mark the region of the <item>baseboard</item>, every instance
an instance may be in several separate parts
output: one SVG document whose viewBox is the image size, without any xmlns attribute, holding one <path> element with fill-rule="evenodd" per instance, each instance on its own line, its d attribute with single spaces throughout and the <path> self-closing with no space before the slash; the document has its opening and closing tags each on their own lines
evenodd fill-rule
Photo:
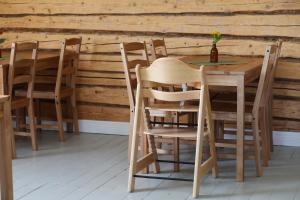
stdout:
<svg viewBox="0 0 300 200">
<path fill-rule="evenodd" d="M 84 133 L 84 132 L 89 133 L 110 134 L 119 135 L 128 135 L 129 131 L 129 123 L 125 122 L 116 122 L 106 121 L 84 120 L 80 120 L 80 131 Z M 274 141 L 274 145 L 291 146 L 299 146 L 300 148 L 300 132 L 284 132 L 274 131 L 273 134 Z"/>
<path fill-rule="evenodd" d="M 300 147 L 300 132 L 284 132 L 274 131 L 273 134 L 273 139 L 274 145 L 291 146 L 296 146 Z"/>
<path fill-rule="evenodd" d="M 80 132 L 93 133 L 107 134 L 120 135 L 128 135 L 129 131 L 129 123 L 127 122 L 119 122 L 105 121 L 85 120 L 79 120 L 79 122 Z"/>
</svg>

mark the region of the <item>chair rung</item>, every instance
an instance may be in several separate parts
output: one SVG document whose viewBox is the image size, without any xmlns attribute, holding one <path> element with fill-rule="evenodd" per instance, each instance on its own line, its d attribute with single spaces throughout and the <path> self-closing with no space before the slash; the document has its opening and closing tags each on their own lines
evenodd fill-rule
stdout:
<svg viewBox="0 0 300 200">
<path fill-rule="evenodd" d="M 15 130 L 14 135 L 19 136 L 31 137 L 31 134 L 27 132 L 24 132 L 16 131 Z"/>
<path fill-rule="evenodd" d="M 151 121 L 150 123 L 154 125 L 157 125 L 155 124 L 160 125 L 165 125 L 180 126 L 192 126 L 196 127 L 197 125 L 198 124 L 190 123 L 183 123 L 169 122 L 155 122 Z"/>
<path fill-rule="evenodd" d="M 50 124 L 40 124 L 36 125 L 36 128 L 58 128 L 58 125 L 54 124 L 56 125 Z"/>
<path fill-rule="evenodd" d="M 217 140 L 217 142 L 215 144 L 216 147 L 234 148 L 236 148 L 237 144 L 236 146 L 236 140 L 232 140 L 226 139 L 224 140 Z M 252 146 L 254 145 L 254 141 L 244 141 L 244 145 L 247 146 Z"/>
<path fill-rule="evenodd" d="M 173 155 L 173 150 L 170 150 L 157 148 L 157 150 L 156 148 L 157 154 L 164 155 Z"/>
<path fill-rule="evenodd" d="M 180 161 L 165 160 L 156 160 L 157 162 L 170 163 L 185 164 L 194 165 L 195 163 L 194 162 Z"/>
<path fill-rule="evenodd" d="M 139 178 L 143 178 L 154 179 L 167 180 L 182 181 L 193 182 L 193 179 L 179 178 L 163 177 L 154 176 L 148 175 L 134 175 L 134 177 Z"/>
<path fill-rule="evenodd" d="M 235 161 L 236 157 L 236 154 L 230 153 L 217 153 L 217 157 L 223 159 L 234 159 Z M 245 155 L 244 158 L 246 160 L 255 160 L 255 156 L 253 155 Z"/>
</svg>

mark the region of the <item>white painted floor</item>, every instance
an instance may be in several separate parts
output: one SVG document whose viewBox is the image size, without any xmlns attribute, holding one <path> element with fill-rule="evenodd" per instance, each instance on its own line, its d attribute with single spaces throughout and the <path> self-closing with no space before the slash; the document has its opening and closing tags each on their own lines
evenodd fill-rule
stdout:
<svg viewBox="0 0 300 200">
<path fill-rule="evenodd" d="M 50 133 L 41 135 L 40 142 L 40 150 L 32 153 L 29 140 L 22 140 L 17 142 L 18 159 L 13 161 L 14 185 L 14 191 L 15 199 L 28 200 L 90 200 L 131 199 L 160 200 L 191 199 L 192 183 L 175 181 L 144 179 L 137 179 L 137 188 L 135 193 L 127 193 L 127 177 L 128 173 L 127 152 L 127 137 L 95 134 L 81 134 L 80 136 L 68 135 L 65 143 L 58 143 L 56 134 Z M 220 161 L 220 178 L 213 179 L 209 173 L 202 182 L 200 199 L 245 200 L 300 200 L 300 148 L 292 147 L 276 147 L 269 167 L 264 169 L 264 176 L 259 178 L 255 177 L 253 161 L 246 162 L 246 179 L 244 183 L 235 183 L 235 161 Z M 182 173 L 172 173 L 172 165 L 163 163 L 161 176 L 166 176 L 192 178 L 193 172 L 192 166 L 182 166 Z M 194 155 L 183 148 L 184 159 L 192 161 Z"/>
</svg>

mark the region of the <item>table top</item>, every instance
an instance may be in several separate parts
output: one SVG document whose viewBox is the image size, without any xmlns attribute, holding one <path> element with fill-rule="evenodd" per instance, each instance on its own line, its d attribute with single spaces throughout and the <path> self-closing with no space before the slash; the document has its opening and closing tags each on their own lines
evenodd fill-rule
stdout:
<svg viewBox="0 0 300 200">
<path fill-rule="evenodd" d="M 206 66 L 207 75 L 208 74 L 220 74 L 239 75 L 245 75 L 252 72 L 253 70 L 256 71 L 260 71 L 262 66 L 263 60 L 262 58 L 252 57 L 229 56 L 220 56 L 218 61 L 233 61 L 238 63 L 236 64 L 227 64 L 211 66 Z M 209 56 L 186 56 L 179 59 L 187 63 L 191 62 L 200 61 L 207 61 L 209 60 Z M 189 64 L 194 67 L 198 67 L 198 66 L 194 64 Z"/>
<path fill-rule="evenodd" d="M 222 85 L 222 78 L 226 77 L 228 82 L 228 79 L 232 79 L 242 76 L 244 79 L 245 83 L 250 83 L 257 79 L 260 75 L 263 60 L 262 58 L 252 57 L 230 56 L 219 56 L 219 61 L 233 61 L 238 63 L 236 64 L 231 64 L 210 66 L 206 66 L 205 68 L 208 79 L 209 84 L 216 85 Z M 179 59 L 187 63 L 198 61 L 208 61 L 210 56 L 186 56 Z M 198 69 L 200 65 L 190 64 L 190 66 Z M 225 79 L 224 82 L 225 84 Z"/>
<path fill-rule="evenodd" d="M 60 55 L 60 50 L 54 51 L 46 51 L 40 50 L 39 54 L 38 52 L 38 56 L 37 67 L 40 68 L 47 67 L 44 65 L 54 64 L 58 64 L 59 59 Z M 8 54 L 11 52 L 5 52 L 1 54 L 3 55 L 4 59 L 0 60 L 0 66 L 4 66 L 4 67 L 9 65 L 9 59 L 10 55 Z M 23 59 L 25 63 L 31 56 L 31 52 L 22 52 L 20 56 L 19 55 L 19 59 Z M 70 51 L 68 51 L 67 50 L 65 59 L 67 59 L 73 57 L 75 54 Z"/>
</svg>

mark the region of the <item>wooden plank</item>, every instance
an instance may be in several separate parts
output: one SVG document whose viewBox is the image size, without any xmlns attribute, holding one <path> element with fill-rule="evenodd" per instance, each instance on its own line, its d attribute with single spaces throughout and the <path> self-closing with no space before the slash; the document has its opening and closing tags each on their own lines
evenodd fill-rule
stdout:
<svg viewBox="0 0 300 200">
<path fill-rule="evenodd" d="M 78 113 L 79 119 L 93 120 L 114 121 L 129 122 L 129 107 L 122 107 L 114 105 L 108 106 L 109 105 L 97 104 L 88 104 L 78 103 Z M 54 103 L 46 102 L 42 102 L 41 105 L 41 109 L 43 110 L 42 115 L 42 119 L 48 119 L 56 120 L 56 116 L 55 112 Z M 66 109 L 63 105 L 63 113 L 66 113 L 65 110 Z"/>
<path fill-rule="evenodd" d="M 81 52 L 91 54 L 89 60 L 96 60 L 94 53 L 104 53 L 106 56 L 108 53 L 119 54 L 120 52 L 120 48 L 119 43 L 124 42 L 143 41 L 150 42 L 151 39 L 160 38 L 164 37 L 159 35 L 148 36 L 143 34 L 139 35 L 115 34 L 103 35 L 95 33 L 96 34 L 71 34 L 63 32 L 61 33 L 41 33 L 23 32 L 19 33 L 11 32 L 6 32 L 2 35 L 8 40 L 3 44 L 3 48 L 10 48 L 11 42 L 14 41 L 29 41 L 33 38 L 40 41 L 40 47 L 47 49 L 59 49 L 59 41 L 65 38 L 75 37 L 79 35 L 83 36 L 83 42 Z M 198 36 L 193 37 L 189 36 L 181 37 L 183 36 L 165 36 L 165 40 L 168 52 L 171 55 L 190 55 L 209 54 L 211 46 L 211 39 Z M 229 38 L 225 36 L 218 44 L 218 49 L 220 54 L 243 55 L 263 55 L 265 50 L 266 46 L 272 43 L 271 41 L 266 41 L 249 39 Z M 300 56 L 297 51 L 300 47 L 300 42 L 286 41 L 283 44 L 281 56 L 284 57 L 289 57 L 300 58 Z M 121 61 L 121 57 L 116 61 Z M 104 57 L 100 60 L 104 61 Z"/>
<path fill-rule="evenodd" d="M 277 119 L 276 118 L 273 120 L 273 124 L 274 130 L 279 131 L 295 131 L 299 132 L 300 128 L 300 121 L 295 120 L 291 120 Z"/>
<path fill-rule="evenodd" d="M 126 88 L 117 88 L 97 87 L 78 87 L 80 88 L 76 88 L 77 100 L 77 101 L 81 102 L 98 103 L 120 105 L 129 105 L 129 102 Z"/>
<path fill-rule="evenodd" d="M 295 61 L 279 61 L 277 70 L 275 76 L 275 77 L 280 78 L 295 79 L 299 79 L 300 75 L 300 70 L 299 72 L 300 66 L 300 61 L 296 60 L 298 61 L 293 60 Z"/>
<path fill-rule="evenodd" d="M 78 111 L 79 119 L 101 120 L 108 121 L 114 121 L 129 122 L 129 115 L 130 113 L 129 108 L 118 107 L 114 107 L 93 105 L 79 105 L 78 107 Z"/>
<path fill-rule="evenodd" d="M 126 13 L 130 14 L 151 13 L 211 13 L 223 13 L 246 12 L 250 12 L 259 11 L 264 12 L 292 10 L 299 10 L 300 8 L 299 2 L 294 0 L 279 0 L 275 1 L 263 0 L 258 1 L 248 0 L 244 0 L 242 4 L 239 0 L 229 0 L 225 1 L 221 0 L 209 1 L 182 1 L 170 0 L 166 1 L 162 0 L 153 0 L 150 5 L 148 0 L 143 0 L 136 1 L 132 0 L 127 0 L 121 1 L 115 0 L 105 1 L 91 0 L 87 1 L 77 0 L 73 0 L 70 2 L 62 2 L 59 0 L 51 0 L 53 1 L 42 0 L 38 3 L 28 0 L 11 0 L 9 1 L 5 1 L 5 6 L 0 6 L 0 13 L 5 14 L 22 14 L 26 13 L 39 14 L 83 14 L 106 13 Z"/>
<path fill-rule="evenodd" d="M 300 19 L 300 15 L 291 15 L 287 14 L 277 15 L 250 15 L 245 15 L 212 16 L 208 15 L 177 15 L 173 16 L 153 15 L 139 16 L 138 18 L 133 15 L 124 16 L 120 15 L 78 16 L 33 16 L 0 18 L 0 26 L 7 28 L 40 29 L 52 29 L 91 30 L 102 31 L 106 30 L 110 31 L 141 32 L 166 33 L 183 33 L 202 34 L 206 35 L 215 30 L 220 30 L 224 35 L 243 36 L 259 36 L 263 37 L 267 36 L 296 37 L 295 33 L 300 32 L 300 28 L 298 25 Z"/>
<path fill-rule="evenodd" d="M 120 79 L 125 78 L 123 73 L 121 72 L 113 73 L 105 72 L 105 73 L 94 71 L 78 71 L 77 74 L 77 76 L 85 77 L 98 78 L 113 78 Z"/>
<path fill-rule="evenodd" d="M 77 85 L 82 85 L 99 86 L 119 86 L 126 87 L 126 84 L 125 79 L 119 79 L 101 78 L 93 78 L 77 77 L 76 80 Z"/>
<path fill-rule="evenodd" d="M 273 117 L 287 118 L 292 119 L 300 119 L 300 114 L 299 116 L 300 110 L 300 101 L 294 100 L 288 100 L 278 99 L 274 99 L 273 108 Z"/>
</svg>

